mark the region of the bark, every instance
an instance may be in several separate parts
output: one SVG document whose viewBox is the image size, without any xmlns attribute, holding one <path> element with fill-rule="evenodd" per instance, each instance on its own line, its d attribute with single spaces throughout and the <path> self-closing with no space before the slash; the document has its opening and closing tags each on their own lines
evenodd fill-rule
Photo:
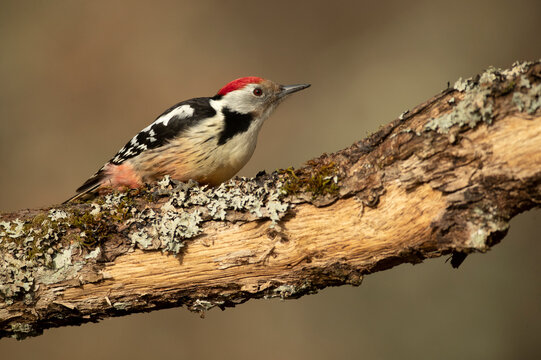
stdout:
<svg viewBox="0 0 541 360">
<path fill-rule="evenodd" d="M 418 263 L 425 259 L 450 254 L 456 268 L 470 252 L 485 252 L 504 237 L 512 217 L 541 203 L 541 62 L 516 64 L 509 70 L 490 69 L 475 78 L 457 82 L 451 87 L 382 128 L 374 134 L 334 154 L 325 154 L 298 170 L 290 169 L 250 179 L 236 179 L 211 190 L 193 183 L 179 184 L 168 179 L 140 190 L 106 195 L 92 201 L 0 214 L 0 335 L 22 338 L 39 334 L 46 328 L 97 321 L 107 317 L 178 306 L 202 312 L 214 307 L 231 307 L 254 298 L 296 298 L 326 287 L 347 284 L 360 285 L 363 276 L 407 262 Z"/>
</svg>

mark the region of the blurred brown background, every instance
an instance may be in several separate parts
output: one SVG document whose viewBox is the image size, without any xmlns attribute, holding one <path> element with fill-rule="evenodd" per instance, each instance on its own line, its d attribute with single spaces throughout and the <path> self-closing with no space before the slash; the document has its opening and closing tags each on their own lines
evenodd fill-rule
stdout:
<svg viewBox="0 0 541 360">
<path fill-rule="evenodd" d="M 263 127 L 256 153 L 240 175 L 252 176 L 259 170 L 300 165 L 314 156 L 346 147 L 446 87 L 447 82 L 474 75 L 489 66 L 508 67 L 514 60 L 535 60 L 541 57 L 541 1 L 302 1 L 1 1 L 0 6 L 0 211 L 43 206 L 61 202 L 135 134 L 172 103 L 192 97 L 212 95 L 227 82 L 239 76 L 260 75 L 282 83 L 311 82 L 313 87 L 289 99 Z M 318 294 L 291 301 L 267 300 L 252 301 L 234 309 L 210 311 L 204 320 L 182 308 L 118 318 L 84 326 L 49 330 L 42 336 L 20 342 L 10 339 L 0 340 L 0 359 L 192 358 L 249 359 L 520 359 L 540 356 L 541 325 L 540 236 L 541 211 L 522 215 L 513 221 L 509 236 L 487 254 L 470 256 L 458 271 L 439 258 L 417 266 L 405 265 L 367 277 L 360 288 L 344 287 L 327 289 Z"/>
</svg>

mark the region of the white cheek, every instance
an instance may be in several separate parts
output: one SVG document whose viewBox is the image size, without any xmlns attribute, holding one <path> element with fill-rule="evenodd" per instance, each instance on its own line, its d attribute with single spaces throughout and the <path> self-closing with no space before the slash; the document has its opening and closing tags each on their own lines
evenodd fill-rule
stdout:
<svg viewBox="0 0 541 360">
<path fill-rule="evenodd" d="M 223 103 L 230 109 L 243 114 L 252 112 L 256 110 L 259 102 L 257 98 L 252 94 L 252 90 L 248 89 L 243 89 L 241 90 L 233 91 L 227 94 L 223 98 Z"/>
</svg>

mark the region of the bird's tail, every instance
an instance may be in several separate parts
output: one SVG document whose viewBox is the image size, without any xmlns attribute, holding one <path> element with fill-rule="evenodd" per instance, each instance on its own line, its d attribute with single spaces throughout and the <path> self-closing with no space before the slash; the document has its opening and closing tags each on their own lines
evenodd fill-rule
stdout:
<svg viewBox="0 0 541 360">
<path fill-rule="evenodd" d="M 101 169 L 91 177 L 82 185 L 76 190 L 77 194 L 68 199 L 61 204 L 64 204 L 74 201 L 83 197 L 90 197 L 100 186 L 105 177 L 105 172 Z"/>
</svg>

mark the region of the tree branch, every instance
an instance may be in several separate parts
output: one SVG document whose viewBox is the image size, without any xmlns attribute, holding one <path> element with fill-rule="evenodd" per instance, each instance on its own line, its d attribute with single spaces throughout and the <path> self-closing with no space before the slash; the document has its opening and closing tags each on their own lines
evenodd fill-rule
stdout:
<svg viewBox="0 0 541 360">
<path fill-rule="evenodd" d="M 36 210 L 0 214 L 0 335 L 22 337 L 40 334 L 43 329 L 98 320 L 108 317 L 184 305 L 190 310 L 203 312 L 215 306 L 223 308 L 237 305 L 253 298 L 273 297 L 296 298 L 326 287 L 346 284 L 359 285 L 363 275 L 386 269 L 405 262 L 416 263 L 429 258 L 452 254 L 452 266 L 458 266 L 468 253 L 487 250 L 502 239 L 508 229 L 510 219 L 519 213 L 539 205 L 541 200 L 541 62 L 518 64 L 506 71 L 490 69 L 476 78 L 462 81 L 385 126 L 371 136 L 343 150 L 311 161 L 302 169 L 289 169 L 251 179 L 236 179 L 211 190 L 193 183 L 179 184 L 166 178 L 153 186 L 126 193 L 113 193 L 96 199 L 90 203 L 77 203 Z"/>
</svg>

